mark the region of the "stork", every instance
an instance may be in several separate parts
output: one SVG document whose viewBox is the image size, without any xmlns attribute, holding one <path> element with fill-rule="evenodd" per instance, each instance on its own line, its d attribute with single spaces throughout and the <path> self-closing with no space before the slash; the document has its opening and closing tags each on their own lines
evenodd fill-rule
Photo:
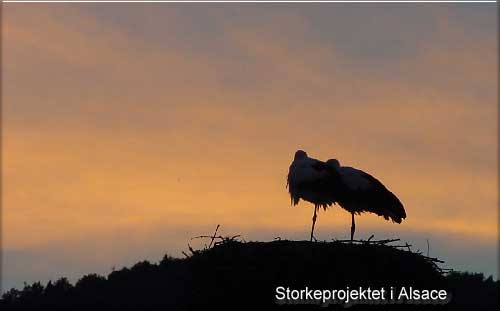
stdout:
<svg viewBox="0 0 500 311">
<path fill-rule="evenodd" d="M 295 154 L 294 159 L 290 166 L 287 178 L 287 185 L 291 199 L 291 203 L 295 206 L 299 203 L 300 199 L 307 201 L 314 204 L 314 211 L 312 219 L 312 225 L 310 238 L 312 242 L 314 235 L 314 229 L 317 217 L 318 208 L 326 209 L 338 200 L 337 192 L 342 187 L 340 174 L 334 167 L 326 163 L 316 159 L 308 157 L 306 152 L 302 150 L 298 150 Z"/>
<path fill-rule="evenodd" d="M 399 223 L 407 216 L 401 201 L 379 181 L 371 175 L 356 168 L 341 166 L 339 161 L 335 159 L 330 159 L 326 163 L 319 160 L 308 157 L 306 151 L 298 150 L 290 167 L 287 182 L 292 204 L 297 205 L 301 199 L 314 204 L 314 212 L 312 220 L 311 242 L 314 236 L 314 228 L 317 216 L 317 211 L 321 207 L 325 210 L 330 206 L 337 203 L 344 209 L 351 213 L 351 241 L 353 240 L 355 231 L 354 215 L 366 212 L 374 213 L 394 222 Z"/>
</svg>

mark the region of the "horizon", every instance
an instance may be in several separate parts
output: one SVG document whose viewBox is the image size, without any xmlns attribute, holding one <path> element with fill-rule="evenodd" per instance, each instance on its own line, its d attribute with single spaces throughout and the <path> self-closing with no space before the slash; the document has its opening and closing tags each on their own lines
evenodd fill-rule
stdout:
<svg viewBox="0 0 500 311">
<path fill-rule="evenodd" d="M 139 4 L 57 4 L 20 4 L 3 6 L 3 97 L 2 290 L 21 287 L 24 282 L 46 282 L 65 276 L 73 281 L 87 273 L 108 274 L 113 267 L 127 266 L 144 259 L 159 261 L 165 253 L 180 257 L 193 236 L 212 233 L 218 223 L 224 235 L 241 234 L 247 240 L 308 239 L 313 205 L 303 201 L 292 208 L 286 187 L 286 175 L 295 151 L 301 149 L 320 161 L 336 157 L 342 165 L 357 167 L 376 177 L 403 202 L 408 217 L 398 225 L 369 213 L 356 217 L 356 238 L 400 238 L 425 252 L 429 238 L 431 255 L 445 261 L 445 267 L 498 277 L 498 108 L 497 13 L 492 4 L 472 5 L 328 5 L 281 5 Z M 350 214 L 335 206 L 319 213 L 315 234 L 320 239 L 349 238 Z"/>
</svg>

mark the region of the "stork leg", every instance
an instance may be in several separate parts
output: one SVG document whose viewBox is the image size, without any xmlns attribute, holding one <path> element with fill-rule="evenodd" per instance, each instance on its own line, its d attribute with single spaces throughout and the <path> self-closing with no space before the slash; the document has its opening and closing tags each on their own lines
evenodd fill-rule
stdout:
<svg viewBox="0 0 500 311">
<path fill-rule="evenodd" d="M 314 229 L 317 216 L 317 211 L 318 207 L 316 206 L 315 205 L 314 212 L 312 219 L 312 227 L 311 232 L 310 241 L 313 241 L 314 235 L 313 236 L 314 232 Z"/>
<path fill-rule="evenodd" d="M 352 217 L 351 233 L 351 243 L 352 243 L 354 235 L 355 229 L 355 223 L 354 216 L 354 212 L 351 213 Z"/>
</svg>

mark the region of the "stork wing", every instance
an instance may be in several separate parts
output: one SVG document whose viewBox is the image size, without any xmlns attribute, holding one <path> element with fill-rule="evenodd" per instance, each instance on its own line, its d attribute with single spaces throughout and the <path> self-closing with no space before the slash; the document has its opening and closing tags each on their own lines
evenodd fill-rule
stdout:
<svg viewBox="0 0 500 311">
<path fill-rule="evenodd" d="M 370 175 L 360 170 L 350 167 L 342 166 L 339 170 L 339 172 L 345 185 L 352 191 L 357 190 L 367 190 L 374 186 L 372 185 L 368 176 L 372 177 Z"/>
<path fill-rule="evenodd" d="M 390 218 L 395 222 L 400 223 L 402 219 L 406 218 L 406 212 L 400 200 L 379 181 L 371 175 L 363 171 L 350 167 L 341 167 L 340 172 L 345 185 L 348 187 L 355 197 L 353 199 L 356 204 L 359 211 L 367 211 L 372 212 L 387 219 Z"/>
</svg>

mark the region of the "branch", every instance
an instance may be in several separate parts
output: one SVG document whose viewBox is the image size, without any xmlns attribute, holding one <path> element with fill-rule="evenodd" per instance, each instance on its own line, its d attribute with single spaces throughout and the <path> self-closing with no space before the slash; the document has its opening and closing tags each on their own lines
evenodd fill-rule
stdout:
<svg viewBox="0 0 500 311">
<path fill-rule="evenodd" d="M 218 230 L 220 226 L 220 224 L 218 224 L 213 235 L 210 243 L 208 248 L 211 248 L 215 238 Z"/>
</svg>

